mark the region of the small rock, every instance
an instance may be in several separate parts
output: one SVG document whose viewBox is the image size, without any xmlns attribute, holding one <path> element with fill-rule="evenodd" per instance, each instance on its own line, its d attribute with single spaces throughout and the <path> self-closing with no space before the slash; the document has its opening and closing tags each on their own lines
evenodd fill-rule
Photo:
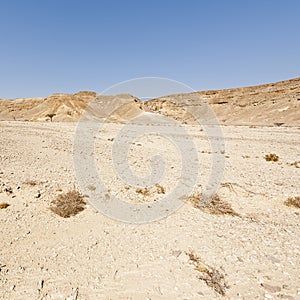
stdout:
<svg viewBox="0 0 300 300">
<path fill-rule="evenodd" d="M 178 257 L 179 257 L 179 255 L 183 252 L 180 250 L 173 250 L 172 253 L 173 256 Z"/>
<path fill-rule="evenodd" d="M 4 192 L 6 192 L 8 194 L 12 194 L 13 193 L 13 189 L 10 187 L 6 187 L 4 188 Z"/>
<path fill-rule="evenodd" d="M 265 256 L 272 261 L 274 263 L 280 263 L 280 260 L 273 256 L 269 255 Z"/>
<path fill-rule="evenodd" d="M 36 195 L 33 197 L 37 198 L 40 198 L 41 197 L 41 193 L 38 191 Z"/>
<path fill-rule="evenodd" d="M 281 299 L 292 300 L 296 300 L 294 297 L 286 294 L 280 294 L 277 296 Z"/>
<path fill-rule="evenodd" d="M 265 283 L 260 284 L 269 292 L 271 293 L 275 293 L 281 291 L 281 287 L 277 286 L 273 286 Z"/>
<path fill-rule="evenodd" d="M 15 285 L 11 285 L 9 289 L 11 290 L 9 291 L 13 291 L 15 289 Z"/>
<path fill-rule="evenodd" d="M 282 286 L 283 289 L 288 289 L 290 287 L 288 285 L 284 284 Z"/>
<path fill-rule="evenodd" d="M 78 288 L 74 289 L 73 290 L 73 294 L 70 296 L 65 299 L 67 300 L 77 300 L 78 294 Z"/>
<path fill-rule="evenodd" d="M 43 288 L 44 284 L 44 280 L 40 280 L 38 283 L 38 289 L 41 290 Z"/>
</svg>

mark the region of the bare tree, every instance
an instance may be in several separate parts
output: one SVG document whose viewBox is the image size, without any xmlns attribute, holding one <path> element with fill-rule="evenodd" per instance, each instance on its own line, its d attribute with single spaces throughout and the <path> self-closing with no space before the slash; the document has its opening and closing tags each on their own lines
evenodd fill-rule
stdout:
<svg viewBox="0 0 300 300">
<path fill-rule="evenodd" d="M 57 114 L 52 113 L 51 114 L 47 114 L 46 117 L 49 117 L 52 123 L 52 121 L 53 117 Z"/>
</svg>

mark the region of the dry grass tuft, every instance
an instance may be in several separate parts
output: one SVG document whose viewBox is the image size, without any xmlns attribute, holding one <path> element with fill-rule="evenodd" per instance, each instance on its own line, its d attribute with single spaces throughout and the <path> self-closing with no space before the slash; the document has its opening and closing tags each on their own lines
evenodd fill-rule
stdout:
<svg viewBox="0 0 300 300">
<path fill-rule="evenodd" d="M 166 192 L 164 187 L 159 184 L 157 184 L 155 185 L 156 189 L 156 192 L 159 194 L 165 194 L 165 192 Z"/>
<path fill-rule="evenodd" d="M 214 289 L 214 291 L 223 296 L 227 295 L 226 294 L 226 291 L 229 287 L 230 286 L 226 283 L 225 276 L 221 271 L 214 268 L 208 265 L 201 260 L 200 257 L 197 256 L 192 252 L 189 253 L 187 253 L 191 262 L 193 263 L 195 270 L 196 270 L 201 273 L 198 277 L 198 278 L 203 281 L 210 287 Z"/>
<path fill-rule="evenodd" d="M 28 180 L 23 183 L 30 186 L 35 186 L 39 183 L 37 181 L 33 180 Z"/>
<path fill-rule="evenodd" d="M 164 187 L 159 184 L 155 184 L 155 185 L 151 187 L 139 188 L 136 189 L 135 192 L 144 196 L 150 196 L 152 194 L 165 194 L 166 192 Z M 125 186 L 125 189 L 127 190 L 130 188 L 127 186 Z"/>
<path fill-rule="evenodd" d="M 295 196 L 297 197 L 291 197 L 287 199 L 284 203 L 286 205 L 290 207 L 293 207 L 300 208 L 300 196 Z"/>
<path fill-rule="evenodd" d="M 200 209 L 200 204 L 202 197 L 202 195 L 200 194 L 195 194 L 190 196 L 186 199 L 188 203 L 189 201 L 195 209 L 196 208 Z"/>
<path fill-rule="evenodd" d="M 0 203 L 0 209 L 4 209 L 10 206 L 10 204 L 5 202 L 1 202 L 3 203 Z"/>
<path fill-rule="evenodd" d="M 64 218 L 69 218 L 69 217 L 77 215 L 77 214 L 85 209 L 86 201 L 85 201 L 83 196 L 77 191 L 75 189 L 64 194 L 59 195 L 56 199 L 51 202 L 51 205 L 50 210 L 57 214 L 58 215 Z"/>
<path fill-rule="evenodd" d="M 212 196 L 209 202 L 206 206 L 201 206 L 202 194 L 195 194 L 197 195 L 193 195 L 186 199 L 195 207 L 205 212 L 216 215 L 222 215 L 241 216 L 236 212 L 234 210 L 230 204 L 222 200 L 219 196 L 219 195 L 215 194 Z"/>
<path fill-rule="evenodd" d="M 271 161 L 276 162 L 279 160 L 279 156 L 275 155 L 277 154 L 271 153 L 270 154 L 266 154 L 265 156 L 265 160 L 267 161 Z"/>
</svg>

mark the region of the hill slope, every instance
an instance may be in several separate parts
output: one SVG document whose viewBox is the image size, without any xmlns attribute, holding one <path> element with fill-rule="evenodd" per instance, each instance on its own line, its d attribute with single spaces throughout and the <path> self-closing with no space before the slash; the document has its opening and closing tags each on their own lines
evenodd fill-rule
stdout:
<svg viewBox="0 0 300 300">
<path fill-rule="evenodd" d="M 111 120 L 117 122 L 125 121 L 141 113 L 140 100 L 130 95 L 126 94 L 111 96 L 98 95 L 94 92 L 81 91 L 75 94 L 54 94 L 46 98 L 24 98 L 12 100 L 0 100 L 0 120 L 41 121 L 50 121 L 48 114 L 55 114 L 53 121 L 71 122 L 78 121 L 84 112 L 84 120 L 97 120 L 108 117 L 112 112 Z"/>
<path fill-rule="evenodd" d="M 11 100 L 0 100 L 0 120 L 45 121 L 49 120 L 48 114 L 55 114 L 53 121 L 78 121 L 84 112 L 84 120 L 98 120 L 110 115 L 109 120 L 115 122 L 124 122 L 137 116 L 143 112 L 158 113 L 185 123 L 195 123 L 194 117 L 188 111 L 200 113 L 204 120 L 209 121 L 210 116 L 207 112 L 206 104 L 209 104 L 222 124 L 235 125 L 276 125 L 284 124 L 290 126 L 300 126 L 300 78 L 280 82 L 248 87 L 223 90 L 203 91 L 185 94 L 170 95 L 142 102 L 134 96 L 126 94 L 111 96 L 98 95 L 94 92 L 85 91 L 74 94 L 54 94 L 46 98 L 26 98 Z M 178 103 L 184 103 L 185 107 L 178 105 Z"/>
<path fill-rule="evenodd" d="M 252 124 L 271 125 L 275 123 L 284 123 L 287 125 L 300 125 L 300 78 L 275 83 L 241 88 L 224 90 L 204 91 L 186 94 L 171 95 L 148 101 L 144 103 L 144 110 L 158 113 L 175 118 L 175 119 L 188 122 L 192 120 L 192 116 L 184 109 L 178 106 L 175 108 L 172 102 L 183 102 L 193 110 L 202 109 L 204 114 L 206 110 L 204 102 L 209 103 L 221 123 L 235 125 Z"/>
</svg>

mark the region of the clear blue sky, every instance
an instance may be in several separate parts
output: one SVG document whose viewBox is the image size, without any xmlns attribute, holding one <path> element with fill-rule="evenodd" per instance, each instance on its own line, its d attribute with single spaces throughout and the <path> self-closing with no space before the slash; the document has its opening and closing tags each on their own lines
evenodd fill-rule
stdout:
<svg viewBox="0 0 300 300">
<path fill-rule="evenodd" d="M 8 98 L 38 96 L 46 96 L 55 92 L 73 93 L 80 90 L 91 90 L 99 92 L 116 83 L 136 77 L 155 76 L 169 78 L 183 82 L 196 90 L 228 88 L 272 82 L 296 77 L 300 77 L 300 0 L 294 0 L 160 0 L 42 0 L 5 0 L 0 2 L 0 98 Z"/>
</svg>

